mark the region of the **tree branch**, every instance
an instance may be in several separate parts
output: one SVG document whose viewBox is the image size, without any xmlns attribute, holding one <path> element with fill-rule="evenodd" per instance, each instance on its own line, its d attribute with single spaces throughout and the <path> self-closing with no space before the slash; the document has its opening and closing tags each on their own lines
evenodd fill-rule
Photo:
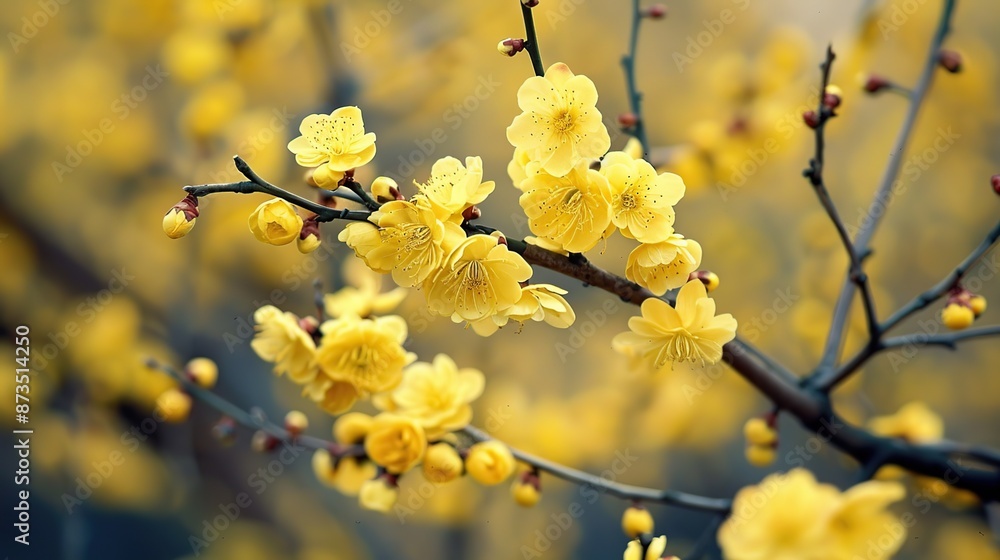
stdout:
<svg viewBox="0 0 1000 560">
<path fill-rule="evenodd" d="M 640 7 L 640 0 L 632 0 L 632 16 L 628 52 L 621 61 L 625 76 L 631 112 L 636 116 L 636 122 L 631 128 L 631 132 L 640 143 L 645 157 L 649 154 L 650 150 L 641 105 L 643 94 L 637 89 L 635 64 L 637 49 L 639 30 L 644 16 Z"/>
<path fill-rule="evenodd" d="M 532 8 L 528 7 L 521 1 L 521 11 L 524 22 L 526 35 L 525 42 L 525 49 L 529 54 L 535 76 L 544 76 L 545 69 L 540 52 L 538 41 L 533 19 Z"/>
</svg>

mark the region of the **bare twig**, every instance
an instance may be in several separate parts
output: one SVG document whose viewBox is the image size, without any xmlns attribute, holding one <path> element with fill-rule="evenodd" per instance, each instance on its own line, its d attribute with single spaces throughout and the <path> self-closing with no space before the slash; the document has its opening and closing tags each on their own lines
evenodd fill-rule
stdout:
<svg viewBox="0 0 1000 560">
<path fill-rule="evenodd" d="M 541 55 L 533 19 L 532 9 L 521 2 L 521 11 L 524 22 L 526 35 L 525 42 L 525 49 L 529 54 L 535 75 L 538 76 L 544 76 L 545 70 Z"/>
<path fill-rule="evenodd" d="M 651 148 L 648 143 L 647 133 L 644 121 L 641 105 L 643 97 L 637 86 L 635 64 L 639 32 L 644 16 L 640 7 L 640 0 L 632 0 L 632 16 L 628 52 L 621 61 L 625 76 L 631 111 L 636 118 L 635 124 L 631 126 L 630 131 L 641 144 L 644 156 L 649 154 Z"/>
</svg>

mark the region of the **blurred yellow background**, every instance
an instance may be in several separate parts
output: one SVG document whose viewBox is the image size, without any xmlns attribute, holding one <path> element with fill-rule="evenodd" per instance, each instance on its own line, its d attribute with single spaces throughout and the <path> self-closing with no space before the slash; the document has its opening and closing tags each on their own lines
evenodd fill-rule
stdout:
<svg viewBox="0 0 1000 560">
<path fill-rule="evenodd" d="M 234 447 L 223 447 L 208 433 L 219 415 L 198 404 L 189 423 L 141 428 L 169 379 L 142 366 L 149 355 L 178 366 L 193 356 L 209 356 L 221 365 L 219 392 L 245 408 L 258 406 L 272 418 L 301 407 L 324 438 L 333 422 L 255 356 L 248 346 L 252 311 L 267 302 L 295 312 L 310 313 L 316 277 L 330 290 L 342 286 L 339 263 L 350 254 L 327 224 L 322 249 L 310 255 L 254 242 L 245 221 L 262 196 L 220 195 L 202 199 L 197 229 L 179 242 L 164 238 L 159 221 L 187 185 L 240 180 L 230 158 L 238 153 L 266 179 L 302 194 L 309 193 L 287 147 L 303 116 L 358 104 L 378 139 L 378 156 L 358 177 L 392 176 L 406 191 L 439 157 L 480 155 L 498 190 L 483 207 L 483 221 L 517 238 L 530 234 L 505 170 L 512 153 L 503 131 L 517 113 L 516 90 L 532 70 L 525 54 L 509 59 L 496 55 L 496 41 L 524 34 L 517 1 L 384 0 L 8 0 L 0 10 L 7 43 L 0 51 L 0 332 L 0 357 L 12 363 L 14 328 L 27 324 L 32 331 L 33 537 L 37 558 L 194 558 L 189 539 L 246 491 L 254 500 L 198 557 L 215 559 L 462 558 L 618 558 L 625 542 L 617 523 L 624 504 L 543 476 L 544 500 L 532 510 L 520 511 L 505 488 L 481 489 L 464 480 L 432 490 L 405 478 L 400 501 L 414 512 L 404 519 L 369 512 L 315 481 L 306 455 L 258 493 L 250 477 L 273 458 L 251 452 L 244 431 Z M 903 116 L 904 100 L 894 95 L 867 96 L 860 85 L 872 71 L 907 85 L 915 80 L 941 6 L 932 0 L 848 1 L 713 0 L 668 3 L 669 17 L 643 25 L 637 69 L 655 165 L 683 176 L 689 192 L 677 208 L 677 229 L 705 246 L 705 267 L 719 273 L 718 306 L 740 320 L 740 333 L 802 375 L 817 361 L 848 261 L 802 172 L 814 148 L 800 113 L 815 106 L 822 52 L 830 42 L 838 54 L 832 78 L 844 91 L 841 113 L 827 128 L 827 183 L 849 228 L 859 226 Z M 795 466 L 780 459 L 807 437 L 784 420 L 779 462 L 769 469 L 752 468 L 743 459 L 742 423 L 768 406 L 747 384 L 723 367 L 645 372 L 610 350 L 610 340 L 637 311 L 606 294 L 539 272 L 567 289 L 579 319 L 569 331 L 534 325 L 484 338 L 426 313 L 419 294 L 408 299 L 401 314 L 411 323 L 410 348 L 426 359 L 442 350 L 488 376 L 473 422 L 518 448 L 630 483 L 725 497 L 771 472 Z M 947 46 L 965 57 L 963 73 L 939 75 L 917 125 L 898 188 L 867 264 L 882 317 L 942 277 L 977 244 L 1000 211 L 987 179 L 1000 170 L 997 56 L 1000 14 L 989 0 L 961 1 Z M 838 393 L 837 407 L 857 423 L 919 399 L 943 416 L 948 438 L 1000 447 L 996 342 L 982 339 L 951 353 L 934 347 L 877 359 Z M 595 80 L 615 150 L 627 141 L 613 123 L 628 105 L 620 64 L 630 26 L 623 1 L 542 0 L 535 17 L 545 63 L 560 61 Z M 898 558 L 1000 559 L 975 511 L 939 504 L 926 513 L 907 500 L 899 506 L 919 519 Z M 669 552 L 684 556 L 710 517 L 673 508 L 653 507 L 658 529 L 670 538 Z M 826 446 L 805 463 L 823 481 L 848 485 L 855 466 Z M 990 302 L 1000 302 L 997 256 L 990 254 L 972 276 Z M 630 245 L 617 236 L 594 261 L 621 274 Z M 96 472 L 101 482 L 81 504 L 68 507 L 65 497 Z M 854 313 L 847 347 L 857 347 L 865 333 L 863 317 Z M 0 424 L 14 427 L 13 398 L 0 398 Z M 575 501 L 586 513 L 567 528 L 556 523 Z M 13 376 L 0 375 L 0 395 L 13 395 Z M 634 458 L 621 473 L 610 469 L 622 455 Z M 0 495 L 11 504 L 15 489 L 7 484 Z M 125 459 L 101 473 L 114 452 Z M 937 306 L 920 316 L 936 325 Z M 918 332 L 916 320 L 898 332 Z M 997 323 L 995 308 L 981 320 Z"/>
</svg>

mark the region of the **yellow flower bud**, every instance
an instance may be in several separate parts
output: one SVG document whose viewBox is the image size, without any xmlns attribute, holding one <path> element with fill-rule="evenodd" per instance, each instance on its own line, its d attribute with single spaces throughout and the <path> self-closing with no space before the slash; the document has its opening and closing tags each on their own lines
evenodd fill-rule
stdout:
<svg viewBox="0 0 1000 560">
<path fill-rule="evenodd" d="M 640 535 L 646 533 L 652 533 L 654 526 L 654 521 L 652 516 L 648 510 L 641 506 L 631 506 L 624 511 L 621 522 L 624 533 L 631 538 L 636 538 Z"/>
<path fill-rule="evenodd" d="M 762 418 L 751 418 L 744 426 L 744 435 L 748 443 L 752 445 L 763 446 L 772 446 L 777 442 L 778 438 L 777 432 Z"/>
<path fill-rule="evenodd" d="M 192 217 L 188 219 L 187 215 L 181 210 L 175 207 L 166 213 L 163 219 L 162 226 L 166 235 L 172 239 L 177 239 L 184 236 L 192 230 L 195 226 L 196 218 Z"/>
<path fill-rule="evenodd" d="M 765 467 L 772 464 L 776 457 L 776 450 L 774 447 L 757 445 L 750 445 L 746 448 L 745 455 L 747 460 L 751 465 L 759 467 Z"/>
<path fill-rule="evenodd" d="M 446 443 L 438 443 L 428 448 L 423 461 L 423 472 L 426 479 L 435 483 L 447 483 L 457 478 L 463 473 L 463 461 L 454 447 Z"/>
<path fill-rule="evenodd" d="M 467 473 L 478 482 L 484 485 L 496 485 L 507 479 L 513 472 L 515 468 L 515 460 L 509 448 L 501 442 L 494 440 L 474 444 L 469 450 L 465 463 Z"/>
<path fill-rule="evenodd" d="M 397 199 L 395 193 L 398 193 L 398 184 L 392 178 L 381 176 L 375 179 L 371 185 L 371 193 L 378 202 L 388 202 Z M 392 192 L 394 188 L 396 192 Z"/>
<path fill-rule="evenodd" d="M 156 410 L 165 422 L 176 423 L 182 422 L 187 419 L 192 405 L 191 397 L 185 393 L 177 389 L 169 389 L 163 393 L 157 398 L 156 405 Z"/>
<path fill-rule="evenodd" d="M 206 358 L 196 358 L 191 360 L 186 364 L 185 369 L 187 376 L 199 386 L 206 389 L 211 389 L 216 383 L 218 375 L 218 368 L 213 360 Z"/>
<path fill-rule="evenodd" d="M 285 429 L 293 435 L 297 435 L 303 433 L 308 428 L 309 422 L 307 417 L 304 413 L 294 410 L 287 413 L 284 419 L 284 423 Z"/>
<path fill-rule="evenodd" d="M 318 188 L 333 190 L 337 189 L 340 182 L 345 177 L 345 173 L 333 169 L 328 165 L 324 164 L 314 169 L 309 176 L 307 183 Z"/>
<path fill-rule="evenodd" d="M 520 476 L 511 487 L 511 494 L 517 504 L 523 507 L 530 508 L 539 502 L 541 495 L 539 490 L 534 482 L 525 480 Z"/>
<path fill-rule="evenodd" d="M 691 273 L 690 279 L 697 279 L 705 285 L 707 292 L 711 292 L 719 287 L 720 281 L 718 275 L 713 272 L 705 270 L 699 270 Z"/>
<path fill-rule="evenodd" d="M 942 320 L 946 327 L 953 330 L 961 330 L 967 328 L 973 323 L 975 316 L 973 309 L 964 305 L 956 303 L 951 303 L 946 306 L 942 312 L 941 316 Z"/>
<path fill-rule="evenodd" d="M 326 486 L 333 487 L 336 481 L 336 468 L 332 455 L 325 449 L 318 449 L 314 452 L 311 463 L 314 474 L 318 480 Z"/>
<path fill-rule="evenodd" d="M 311 233 L 304 238 L 300 237 L 297 240 L 297 248 L 301 254 L 306 254 L 311 253 L 321 246 L 321 240 L 315 233 Z"/>
<path fill-rule="evenodd" d="M 644 153 L 643 147 L 640 141 L 634 137 L 630 137 L 623 149 L 624 152 L 634 159 L 640 159 L 643 157 Z"/>
<path fill-rule="evenodd" d="M 371 429 L 373 421 L 373 419 L 370 415 L 359 412 L 350 412 L 339 417 L 334 424 L 333 431 L 334 438 L 339 442 L 343 444 L 356 444 L 363 441 Z"/>
<path fill-rule="evenodd" d="M 364 508 L 384 513 L 388 513 L 396 503 L 399 494 L 398 489 L 395 484 L 391 484 L 383 477 L 376 478 L 378 479 L 366 481 L 361 487 L 359 494 L 359 503 Z"/>
<path fill-rule="evenodd" d="M 978 317 L 984 313 L 987 308 L 987 301 L 985 297 L 981 295 L 974 295 L 969 300 L 969 305 L 973 312 L 976 317 Z"/>
<path fill-rule="evenodd" d="M 420 461 L 423 456 L 427 446 L 426 436 L 423 429 L 414 419 L 391 413 L 382 413 L 375 417 L 372 423 L 370 431 L 365 439 L 364 447 L 369 458 L 393 474 L 400 474 L 406 472 Z"/>
<path fill-rule="evenodd" d="M 291 204 L 282 199 L 275 198 L 258 206 L 251 215 L 249 219 L 250 230 L 259 241 L 274 245 L 284 245 L 290 243 L 298 237 L 304 222 Z"/>
</svg>

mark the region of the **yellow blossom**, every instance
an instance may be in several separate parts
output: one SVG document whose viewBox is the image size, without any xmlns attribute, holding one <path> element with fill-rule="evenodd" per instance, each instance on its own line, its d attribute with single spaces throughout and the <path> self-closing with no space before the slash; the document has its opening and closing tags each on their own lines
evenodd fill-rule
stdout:
<svg viewBox="0 0 1000 560">
<path fill-rule="evenodd" d="M 944 431 L 943 421 L 940 416 L 931 410 L 923 402 L 915 401 L 907 404 L 900 408 L 895 414 L 873 418 L 868 422 L 868 426 L 874 434 L 889 437 L 900 438 L 913 443 L 921 443 L 937 441 L 943 437 Z"/>
<path fill-rule="evenodd" d="M 435 276 L 425 282 L 424 287 L 429 306 L 436 313 L 443 316 L 454 316 L 457 320 L 475 321 L 497 313 L 514 305 L 521 297 L 520 283 L 531 277 L 532 269 L 519 254 L 509 251 L 506 245 L 498 243 L 497 237 L 483 235 L 473 235 L 466 239 L 453 250 Z"/>
<path fill-rule="evenodd" d="M 773 464 L 776 458 L 777 452 L 776 448 L 770 445 L 765 445 L 749 444 L 745 450 L 745 456 L 749 464 L 758 467 L 765 467 Z"/>
<path fill-rule="evenodd" d="M 902 484 L 895 482 L 868 481 L 848 489 L 842 496 L 827 523 L 831 543 L 830 556 L 833 560 L 852 560 L 869 553 L 869 545 L 874 542 L 878 542 L 879 558 L 887 560 L 893 557 L 905 540 L 906 528 L 895 515 L 885 509 L 892 503 L 902 500 L 907 495 Z"/>
<path fill-rule="evenodd" d="M 451 444 L 441 442 L 430 446 L 427 450 L 422 464 L 424 477 L 433 483 L 447 483 L 459 477 L 463 471 L 463 462 L 459 454 Z"/>
<path fill-rule="evenodd" d="M 157 398 L 156 403 L 156 410 L 165 422 L 176 423 L 182 422 L 188 418 L 192 404 L 192 400 L 190 396 L 178 389 L 168 389 Z"/>
<path fill-rule="evenodd" d="M 642 546 L 638 539 L 630 541 L 623 556 L 623 560 L 660 560 L 666 549 L 667 542 L 666 537 L 662 535 L 653 539 L 646 551 L 645 557 L 643 555 Z"/>
<path fill-rule="evenodd" d="M 203 388 L 210 389 L 215 386 L 218 376 L 218 368 L 215 362 L 208 358 L 196 358 L 189 361 L 185 366 L 185 373 L 198 385 Z"/>
<path fill-rule="evenodd" d="M 309 233 L 305 238 L 299 237 L 297 239 L 297 248 L 301 254 L 308 254 L 314 251 L 320 247 L 321 243 L 319 236 L 314 233 Z"/>
<path fill-rule="evenodd" d="M 653 357 L 654 367 L 659 368 L 670 362 L 692 361 L 703 365 L 716 363 L 722 358 L 722 346 L 735 338 L 737 322 L 730 314 L 715 315 L 715 301 L 707 296 L 705 287 L 699 280 L 693 280 L 684 285 L 679 291 L 675 309 L 661 299 L 649 298 L 641 304 L 642 317 L 632 317 L 629 321 L 630 331 L 618 334 L 612 341 L 613 348 L 621 352 Z"/>
<path fill-rule="evenodd" d="M 283 199 L 275 198 L 267 202 L 260 204 L 251 215 L 249 219 L 250 230 L 259 241 L 274 245 L 284 245 L 292 242 L 298 237 L 303 225 L 303 220 L 297 213 L 292 205 Z"/>
<path fill-rule="evenodd" d="M 634 160 L 624 152 L 612 152 L 605 157 L 602 163 L 601 172 L 607 179 L 611 188 L 612 222 L 627 237 L 636 239 L 643 243 L 655 243 L 666 240 L 673 230 L 675 215 L 673 207 L 684 196 L 685 187 L 681 177 L 671 173 L 657 174 L 656 170 L 645 160 Z"/>
<path fill-rule="evenodd" d="M 747 421 L 744 426 L 744 437 L 750 445 L 769 446 L 775 444 L 778 440 L 778 436 L 777 431 L 762 418 L 756 417 Z"/>
<path fill-rule="evenodd" d="M 388 513 L 393 507 L 398 499 L 399 491 L 397 486 L 388 482 L 384 477 L 380 477 L 374 480 L 369 480 L 362 484 L 359 494 L 359 504 L 366 509 L 377 511 L 383 513 Z"/>
<path fill-rule="evenodd" d="M 319 114 L 311 114 L 304 118 L 299 128 L 301 135 L 289 142 L 288 149 L 295 154 L 296 163 L 305 167 L 318 167 L 313 175 L 319 185 L 326 187 L 345 172 L 367 164 L 372 160 L 376 152 L 375 133 L 365 133 L 362 113 L 358 107 L 349 106 L 337 109 L 329 115 Z"/>
<path fill-rule="evenodd" d="M 978 317 L 984 313 L 987 308 L 988 303 L 985 297 L 981 295 L 975 295 L 969 298 L 969 306 L 973 311 L 975 317 Z"/>
<path fill-rule="evenodd" d="M 364 445 L 366 453 L 370 459 L 393 474 L 400 474 L 409 470 L 421 460 L 427 447 L 427 439 L 423 429 L 414 419 L 397 414 L 383 413 L 375 417 L 372 422 L 371 428 L 365 439 Z"/>
<path fill-rule="evenodd" d="M 702 255 L 702 249 L 699 243 L 690 239 L 685 239 L 681 234 L 673 233 L 663 241 L 656 243 L 644 243 L 637 247 L 629 254 L 626 267 L 626 277 L 631 280 L 649 289 L 655 294 L 661 296 L 669 290 L 681 287 L 687 282 L 690 274 L 700 266 Z"/>
<path fill-rule="evenodd" d="M 479 370 L 471 368 L 459 369 L 451 358 L 444 354 L 437 354 L 432 363 L 418 362 L 411 365 L 404 371 L 402 382 L 389 396 L 393 412 L 416 419 L 431 439 L 439 438 L 445 434 L 466 427 L 473 415 L 470 403 L 481 395 L 484 387 L 484 376 Z"/>
<path fill-rule="evenodd" d="M 654 521 L 652 516 L 648 509 L 640 506 L 630 506 L 624 511 L 621 522 L 622 528 L 626 535 L 632 538 L 636 538 L 640 535 L 646 533 L 652 533 L 654 526 Z"/>
<path fill-rule="evenodd" d="M 589 169 L 586 162 L 581 162 L 563 177 L 555 177 L 546 173 L 535 174 L 521 182 L 520 187 L 524 192 L 519 201 L 527 216 L 530 229 L 536 236 L 546 239 L 568 251 L 580 253 L 590 250 L 602 239 L 610 235 L 614 230 L 611 220 L 611 194 L 607 179 L 596 170 Z"/>
<path fill-rule="evenodd" d="M 566 64 L 556 63 L 549 67 L 544 77 L 530 77 L 520 87 L 517 95 L 519 107 L 523 112 L 515 118 L 507 130 L 507 138 L 511 144 L 526 151 L 531 159 L 540 163 L 541 169 L 554 176 L 564 176 L 583 158 L 599 158 L 610 148 L 610 138 L 596 105 L 598 94 L 593 82 L 584 75 L 575 76 Z"/>
<path fill-rule="evenodd" d="M 397 199 L 394 195 L 393 190 L 398 194 L 398 184 L 391 178 L 383 176 L 378 176 L 371 184 L 370 188 L 372 196 L 379 202 L 388 202 Z"/>
<path fill-rule="evenodd" d="M 482 182 L 483 172 L 481 157 L 467 157 L 464 167 L 458 159 L 449 156 L 438 160 L 432 165 L 431 176 L 426 184 L 417 183 L 418 190 L 431 202 L 431 207 L 439 210 L 438 217 L 445 220 L 451 215 L 461 214 L 466 208 L 484 201 L 495 188 L 494 181 Z"/>
<path fill-rule="evenodd" d="M 338 317 L 349 314 L 365 317 L 371 314 L 380 314 L 393 311 L 406 297 L 408 291 L 404 288 L 398 287 L 388 292 L 382 292 L 383 276 L 369 269 L 359 259 L 348 259 L 343 266 L 343 273 L 348 285 L 333 293 L 326 294 L 323 299 L 325 312 L 332 317 Z"/>
<path fill-rule="evenodd" d="M 333 380 L 347 382 L 366 394 L 394 389 L 402 378 L 402 369 L 413 360 L 414 356 L 401 347 L 407 336 L 407 325 L 401 317 L 389 316 L 372 319 L 362 319 L 351 314 L 326 322 L 320 327 L 323 336 L 316 352 L 316 361 L 324 374 Z"/>
<path fill-rule="evenodd" d="M 334 436 L 337 441 L 344 444 L 356 444 L 362 442 L 371 429 L 373 419 L 370 415 L 359 412 L 352 412 L 343 415 L 338 418 L 334 424 L 333 431 Z"/>
<path fill-rule="evenodd" d="M 469 450 L 465 463 L 467 473 L 476 481 L 485 485 L 495 485 L 504 481 L 515 471 L 515 460 L 509 448 L 504 444 L 496 440 L 490 440 L 474 444 Z"/>
<path fill-rule="evenodd" d="M 568 294 L 566 290 L 550 284 L 531 284 L 521 288 L 521 297 L 515 305 L 504 311 L 504 317 L 518 321 L 523 323 L 528 320 L 543 321 L 556 328 L 567 328 L 573 324 L 576 318 L 575 313 L 568 303 L 562 296 Z"/>
<path fill-rule="evenodd" d="M 294 382 L 302 384 L 312 381 L 318 371 L 313 364 L 316 352 L 316 346 L 311 336 L 302 329 L 296 316 L 289 312 L 283 312 L 270 304 L 255 311 L 254 318 L 256 334 L 251 343 L 251 347 L 261 359 L 275 364 L 274 373 L 278 375 L 287 374 Z"/>
<path fill-rule="evenodd" d="M 167 236 L 172 239 L 177 239 L 186 235 L 194 228 L 196 220 L 195 216 L 190 218 L 181 210 L 177 208 L 172 208 L 165 215 L 162 222 L 162 227 Z"/>
<path fill-rule="evenodd" d="M 325 411 L 333 415 L 340 414 L 349 410 L 360 396 L 358 388 L 350 382 L 334 380 L 326 376 L 317 376 L 303 388 L 303 394 L 320 406 Z"/>
<path fill-rule="evenodd" d="M 515 187 L 523 190 L 522 185 L 524 180 L 540 172 L 540 164 L 532 159 L 528 151 L 522 148 L 515 148 L 513 156 L 507 167 L 507 173 Z"/>
<path fill-rule="evenodd" d="M 354 457 L 345 457 L 335 460 L 326 449 L 318 449 L 312 457 L 312 468 L 317 479 L 326 486 L 331 487 L 348 496 L 354 496 L 358 494 L 363 484 L 376 476 L 377 466 L 371 461 Z"/>
<path fill-rule="evenodd" d="M 973 324 L 975 317 L 974 310 L 969 306 L 959 303 L 950 303 L 941 311 L 941 318 L 944 325 L 952 330 L 961 330 L 967 328 Z"/>
</svg>

